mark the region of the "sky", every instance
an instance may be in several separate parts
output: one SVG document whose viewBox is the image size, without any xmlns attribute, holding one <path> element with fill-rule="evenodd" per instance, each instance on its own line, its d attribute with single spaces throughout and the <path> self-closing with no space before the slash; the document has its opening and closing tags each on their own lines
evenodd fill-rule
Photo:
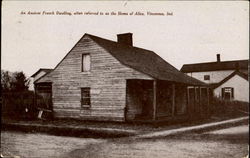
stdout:
<svg viewBox="0 0 250 158">
<path fill-rule="evenodd" d="M 120 1 L 116 2 L 112 1 L 103 2 L 97 1 L 92 2 L 84 1 L 71 1 L 73 2 L 61 1 L 3 1 L 2 6 L 1 69 L 12 71 L 22 71 L 29 77 L 40 68 L 54 68 L 85 33 L 116 41 L 117 39 L 116 34 L 131 32 L 133 35 L 133 45 L 139 47 L 153 51 L 178 69 L 184 64 L 216 61 L 216 54 L 221 54 L 221 61 L 232 60 L 249 59 L 249 10 L 247 1 L 207 1 L 203 2 L 197 1 L 170 1 L 166 2 L 158 1 Z M 56 11 L 63 12 L 99 12 L 99 15 L 56 15 Z M 29 10 L 31 12 L 54 12 L 54 15 L 28 15 Z M 173 13 L 168 16 L 147 15 L 147 12 L 156 13 Z M 133 15 L 110 15 L 111 11 L 116 13 L 120 11 L 124 13 L 133 13 Z M 143 16 L 134 15 L 136 11 L 146 14 Z M 109 15 L 100 15 L 100 12 L 104 13 L 109 13 Z"/>
</svg>

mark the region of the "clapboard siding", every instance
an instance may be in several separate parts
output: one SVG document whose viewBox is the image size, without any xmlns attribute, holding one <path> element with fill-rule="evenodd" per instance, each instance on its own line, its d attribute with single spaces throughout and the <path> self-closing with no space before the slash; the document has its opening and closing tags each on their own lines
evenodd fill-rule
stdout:
<svg viewBox="0 0 250 158">
<path fill-rule="evenodd" d="M 126 79 L 152 79 L 152 78 L 122 64 L 115 58 L 86 35 L 85 35 L 66 56 L 53 71 L 42 78 L 36 83 L 52 81 L 52 95 L 53 105 L 55 113 L 55 117 L 71 117 L 92 120 L 101 120 L 124 121 L 124 110 L 126 102 Z M 82 109 L 80 100 L 81 98 L 81 87 L 91 87 L 91 108 L 87 109 Z M 81 72 L 81 66 L 82 54 L 86 53 L 90 54 L 91 58 L 91 72 Z"/>
</svg>

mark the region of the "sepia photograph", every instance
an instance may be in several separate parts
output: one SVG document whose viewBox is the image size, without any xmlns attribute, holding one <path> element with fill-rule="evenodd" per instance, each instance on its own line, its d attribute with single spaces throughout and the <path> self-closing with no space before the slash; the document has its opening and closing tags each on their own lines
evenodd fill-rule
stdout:
<svg viewBox="0 0 250 158">
<path fill-rule="evenodd" d="M 247 158 L 249 151 L 249 1 L 86 1 L 20 1 L 2 0 L 1 38 L 1 157 L 8 158 L 132 158 Z"/>
</svg>

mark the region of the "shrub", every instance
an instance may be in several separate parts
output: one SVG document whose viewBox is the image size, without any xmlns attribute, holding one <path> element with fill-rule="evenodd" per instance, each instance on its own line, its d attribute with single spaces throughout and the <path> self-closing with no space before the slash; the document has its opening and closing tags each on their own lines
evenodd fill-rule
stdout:
<svg viewBox="0 0 250 158">
<path fill-rule="evenodd" d="M 3 116 L 12 119 L 35 118 L 37 112 L 36 108 L 34 104 L 34 95 L 32 91 L 27 91 L 23 92 L 4 92 L 2 96 L 2 112 Z"/>
<path fill-rule="evenodd" d="M 212 116 L 223 117 L 230 117 L 243 116 L 248 115 L 249 109 L 249 103 L 247 102 L 236 101 L 222 100 L 215 97 L 214 97 L 210 105 L 211 114 Z"/>
</svg>

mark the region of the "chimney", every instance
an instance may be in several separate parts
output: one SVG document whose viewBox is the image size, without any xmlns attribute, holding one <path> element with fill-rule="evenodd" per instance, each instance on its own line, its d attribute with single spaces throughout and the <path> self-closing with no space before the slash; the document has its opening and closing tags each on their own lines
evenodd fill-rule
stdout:
<svg viewBox="0 0 250 158">
<path fill-rule="evenodd" d="M 220 58 L 220 54 L 217 54 L 217 62 L 220 62 L 222 60 Z"/>
<path fill-rule="evenodd" d="M 238 70 L 239 70 L 239 63 L 237 63 L 239 62 L 235 63 L 235 69 Z"/>
<path fill-rule="evenodd" d="M 126 33 L 122 34 L 117 34 L 117 42 L 123 44 L 131 46 L 133 46 L 133 42 L 132 35 L 134 34 L 130 33 Z"/>
</svg>

